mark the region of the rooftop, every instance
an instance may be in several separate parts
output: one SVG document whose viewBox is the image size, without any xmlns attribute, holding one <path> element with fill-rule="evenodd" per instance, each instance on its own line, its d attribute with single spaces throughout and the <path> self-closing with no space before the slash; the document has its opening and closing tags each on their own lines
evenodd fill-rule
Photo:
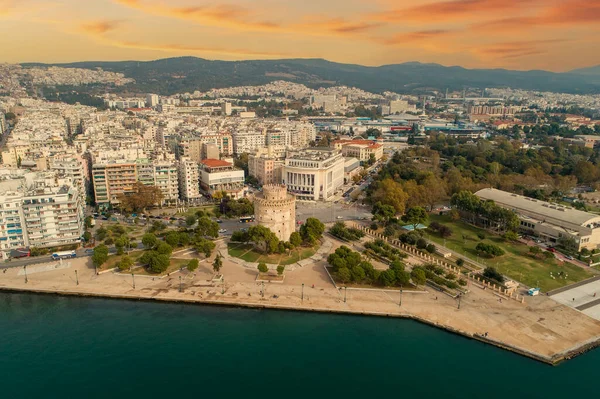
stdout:
<svg viewBox="0 0 600 399">
<path fill-rule="evenodd" d="M 508 192 L 491 188 L 486 188 L 477 192 L 476 195 L 483 199 L 492 200 L 499 205 L 503 205 L 514 210 L 518 213 L 519 210 L 537 214 L 549 218 L 580 226 L 586 226 L 591 224 L 600 222 L 600 216 L 561 205 L 551 203 L 522 196 Z"/>
<path fill-rule="evenodd" d="M 232 164 L 226 161 L 217 159 L 206 159 L 201 161 L 202 164 L 209 167 L 213 168 L 220 167 L 228 167 L 232 166 Z"/>
</svg>

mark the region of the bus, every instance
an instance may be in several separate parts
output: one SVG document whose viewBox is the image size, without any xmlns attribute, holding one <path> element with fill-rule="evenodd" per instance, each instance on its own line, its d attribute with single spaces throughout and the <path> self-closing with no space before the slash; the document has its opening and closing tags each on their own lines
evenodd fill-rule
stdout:
<svg viewBox="0 0 600 399">
<path fill-rule="evenodd" d="M 55 260 L 71 258 L 75 258 L 76 256 L 76 251 L 63 251 L 61 252 L 56 252 L 51 255 L 52 259 Z"/>
<path fill-rule="evenodd" d="M 255 218 L 254 219 L 254 215 L 251 216 L 243 217 L 240 218 L 240 223 L 247 223 L 254 222 Z"/>
</svg>

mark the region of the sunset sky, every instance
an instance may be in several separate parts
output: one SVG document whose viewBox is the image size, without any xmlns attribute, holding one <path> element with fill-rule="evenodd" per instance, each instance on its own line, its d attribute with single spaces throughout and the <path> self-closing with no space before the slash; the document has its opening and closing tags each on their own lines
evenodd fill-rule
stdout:
<svg viewBox="0 0 600 399">
<path fill-rule="evenodd" d="M 560 71 L 600 64 L 600 0 L 298 0 L 294 1 L 268 0 L 0 0 L 0 62 L 64 62 L 88 60 L 146 60 L 186 55 L 225 60 L 290 58 L 322 58 L 339 62 L 375 65 L 415 61 L 479 68 L 542 69 Z"/>
</svg>

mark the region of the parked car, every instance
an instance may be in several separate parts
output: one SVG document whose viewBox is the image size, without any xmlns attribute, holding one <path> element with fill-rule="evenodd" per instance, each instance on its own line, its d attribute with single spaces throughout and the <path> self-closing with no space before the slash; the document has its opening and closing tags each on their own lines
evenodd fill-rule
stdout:
<svg viewBox="0 0 600 399">
<path fill-rule="evenodd" d="M 224 222 L 220 219 L 217 219 L 216 222 L 218 223 L 222 223 Z"/>
<path fill-rule="evenodd" d="M 227 232 L 227 230 L 225 229 L 220 229 L 218 232 L 221 234 L 223 234 Z"/>
</svg>

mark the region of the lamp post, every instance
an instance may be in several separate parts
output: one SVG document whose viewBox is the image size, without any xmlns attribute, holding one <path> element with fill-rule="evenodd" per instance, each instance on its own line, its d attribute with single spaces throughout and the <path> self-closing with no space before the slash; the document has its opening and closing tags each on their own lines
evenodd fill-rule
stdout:
<svg viewBox="0 0 600 399">
<path fill-rule="evenodd" d="M 25 279 L 25 283 L 28 283 L 27 271 L 26 270 L 26 265 L 24 265 L 24 271 Z"/>
<path fill-rule="evenodd" d="M 75 270 L 76 281 L 76 285 L 79 285 L 78 276 L 78 272 L 79 271 Z"/>
<path fill-rule="evenodd" d="M 344 303 L 346 303 L 347 298 L 346 293 L 347 295 L 347 287 L 344 287 Z"/>
<path fill-rule="evenodd" d="M 401 308 L 402 304 L 402 299 L 403 291 L 404 290 L 400 289 L 400 296 L 399 305 Z"/>
<path fill-rule="evenodd" d="M 304 283 L 302 283 L 302 287 L 301 298 L 302 303 L 303 302 L 303 298 L 304 294 L 303 296 L 304 288 Z"/>
<path fill-rule="evenodd" d="M 461 296 L 463 295 L 459 294 L 458 297 L 458 304 L 457 309 L 460 309 L 461 300 Z"/>
<path fill-rule="evenodd" d="M 183 292 L 182 283 L 182 277 L 180 274 L 179 279 L 179 292 Z"/>
<path fill-rule="evenodd" d="M 134 290 L 135 288 L 135 283 L 134 274 L 133 272 L 131 273 L 132 277 L 132 284 Z"/>
<path fill-rule="evenodd" d="M 222 278 L 222 294 L 224 294 L 224 278 Z"/>
</svg>

